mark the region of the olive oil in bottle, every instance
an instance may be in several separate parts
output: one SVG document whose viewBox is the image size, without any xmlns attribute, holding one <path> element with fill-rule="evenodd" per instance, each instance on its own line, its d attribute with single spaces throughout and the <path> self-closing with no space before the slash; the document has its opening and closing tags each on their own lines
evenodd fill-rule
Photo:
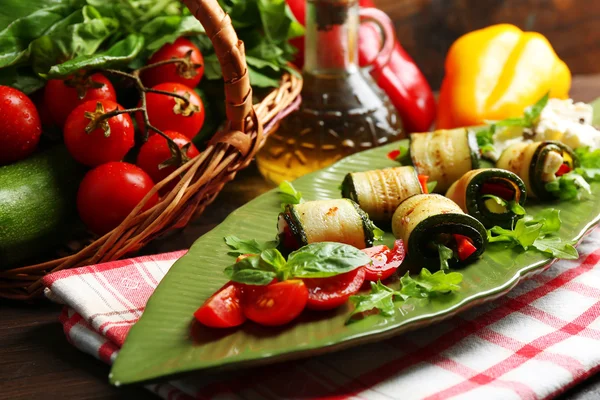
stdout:
<svg viewBox="0 0 600 400">
<path fill-rule="evenodd" d="M 400 118 L 384 92 L 379 89 L 369 74 L 358 67 L 358 47 L 359 8 L 357 0 L 308 0 L 306 22 L 306 50 L 303 76 L 302 103 L 299 109 L 283 120 L 278 130 L 272 134 L 256 158 L 259 170 L 266 179 L 274 183 L 290 180 L 329 165 L 349 154 L 385 144 L 403 137 Z"/>
</svg>

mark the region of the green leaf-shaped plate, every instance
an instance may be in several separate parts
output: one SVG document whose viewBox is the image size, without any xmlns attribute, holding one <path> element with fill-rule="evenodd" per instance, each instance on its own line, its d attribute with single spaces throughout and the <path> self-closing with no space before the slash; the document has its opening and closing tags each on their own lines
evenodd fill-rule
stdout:
<svg viewBox="0 0 600 400">
<path fill-rule="evenodd" d="M 250 323 L 231 331 L 210 330 L 194 323 L 193 313 L 206 299 L 228 280 L 221 271 L 233 261 L 223 240 L 224 236 L 234 234 L 242 238 L 254 238 L 258 240 L 272 240 L 276 233 L 276 220 L 280 207 L 277 191 L 273 190 L 257 198 L 234 212 L 221 224 L 197 240 L 186 255 L 176 262 L 153 294 L 141 319 L 131 330 L 111 372 L 110 381 L 115 384 L 127 384 L 194 370 L 256 365 L 315 355 L 379 340 L 440 321 L 485 301 L 491 300 L 507 292 L 524 277 L 548 266 L 553 261 L 537 251 L 521 252 L 506 249 L 499 245 L 490 246 L 481 259 L 463 270 L 464 278 L 461 291 L 454 295 L 443 296 L 413 310 L 390 318 L 373 316 L 345 326 L 350 309 L 349 305 L 327 313 L 304 313 L 297 322 L 282 328 L 266 328 Z M 351 155 L 330 167 L 299 179 L 293 183 L 307 200 L 340 198 L 339 186 L 345 174 L 349 172 L 396 166 L 385 154 L 398 147 L 397 143 Z M 565 202 L 548 205 L 529 204 L 527 210 L 532 214 L 549 206 L 560 208 L 563 224 L 560 232 L 561 238 L 577 241 L 600 219 L 600 202 L 593 200 L 578 202 Z M 384 241 L 391 245 L 393 238 L 388 232 Z M 600 190 L 600 184 L 594 184 L 593 189 Z"/>
</svg>

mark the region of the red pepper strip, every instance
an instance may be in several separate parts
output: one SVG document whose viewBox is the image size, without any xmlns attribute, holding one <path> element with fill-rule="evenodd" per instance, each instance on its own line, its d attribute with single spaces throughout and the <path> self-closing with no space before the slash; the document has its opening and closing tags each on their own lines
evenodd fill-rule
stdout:
<svg viewBox="0 0 600 400">
<path fill-rule="evenodd" d="M 402 119 L 406 132 L 425 132 L 430 128 L 435 118 L 436 104 L 432 91 L 425 77 L 397 40 L 393 38 L 396 43 L 389 62 L 381 68 L 373 68 L 370 72 L 376 82 L 386 93 Z M 379 53 L 381 46 L 381 35 L 377 27 L 372 23 L 362 23 L 359 29 L 359 66 L 371 65 Z M 305 25 L 306 0 L 285 0 L 298 21 Z M 299 49 L 294 62 L 298 67 L 302 67 L 304 60 L 304 37 L 293 39 L 292 44 Z M 359 0 L 360 7 L 376 7 L 371 0 Z"/>
<path fill-rule="evenodd" d="M 457 234 L 453 234 L 456 241 L 458 257 L 460 261 L 464 261 L 477 251 L 477 248 L 473 244 L 469 238 L 465 236 Z"/>
<path fill-rule="evenodd" d="M 570 166 L 566 164 L 562 164 L 558 170 L 555 175 L 558 177 L 559 177 L 570 172 L 571 172 L 571 170 Z"/>
<path fill-rule="evenodd" d="M 387 155 L 387 157 L 393 161 L 397 161 L 396 160 L 400 154 L 400 150 L 391 150 Z"/>
<path fill-rule="evenodd" d="M 423 194 L 428 194 L 427 181 L 428 183 L 429 176 L 423 175 L 418 175 L 418 179 L 422 189 Z"/>
<path fill-rule="evenodd" d="M 481 194 L 483 195 L 490 194 L 501 198 L 507 201 L 514 200 L 515 196 L 515 191 L 505 186 L 500 184 L 490 183 L 485 183 L 482 185 Z"/>
</svg>

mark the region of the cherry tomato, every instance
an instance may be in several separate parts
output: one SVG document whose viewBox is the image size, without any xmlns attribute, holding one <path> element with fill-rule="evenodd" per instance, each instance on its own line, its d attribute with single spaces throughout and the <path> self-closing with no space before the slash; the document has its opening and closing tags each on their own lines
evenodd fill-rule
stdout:
<svg viewBox="0 0 600 400">
<path fill-rule="evenodd" d="M 163 83 L 170 82 L 179 83 L 187 86 L 193 88 L 199 84 L 204 72 L 204 60 L 200 51 L 192 42 L 185 38 L 180 37 L 173 43 L 168 43 L 164 45 L 149 59 L 148 64 L 152 64 L 174 58 L 188 58 L 189 64 L 175 63 L 154 67 L 145 71 L 142 76 L 145 85 L 151 87 Z"/>
<path fill-rule="evenodd" d="M 277 326 L 287 324 L 298 316 L 302 312 L 306 305 L 308 298 L 308 290 L 302 280 L 288 280 L 287 281 L 272 283 L 265 286 L 245 285 L 242 292 L 242 308 L 244 315 L 249 319 L 264 326 Z"/>
<path fill-rule="evenodd" d="M 116 93 L 110 81 L 103 75 L 99 73 L 95 73 L 88 76 L 81 74 L 72 76 L 64 80 L 54 79 L 47 82 L 44 92 L 44 100 L 49 111 L 55 123 L 62 128 L 70 113 L 79 105 L 90 100 L 106 100 L 117 101 Z"/>
<path fill-rule="evenodd" d="M 427 185 L 429 177 L 430 176 L 422 175 L 418 175 L 418 179 L 421 186 L 422 190 L 424 194 L 428 194 L 429 193 Z"/>
<path fill-rule="evenodd" d="M 473 244 L 470 238 L 457 234 L 453 234 L 456 241 L 458 257 L 460 261 L 464 261 L 477 251 L 477 248 Z"/>
<path fill-rule="evenodd" d="M 132 164 L 121 162 L 110 162 L 99 166 L 87 173 L 80 185 L 77 196 L 77 205 L 80 217 L 90 230 L 100 235 L 107 233 L 119 225 L 140 202 L 152 188 L 154 184 L 149 176 L 140 168 Z M 159 197 L 155 194 L 146 202 L 142 210 L 147 210 L 156 204 Z"/>
<path fill-rule="evenodd" d="M 216 328 L 228 328 L 241 325 L 246 319 L 242 311 L 240 302 L 241 292 L 237 286 L 230 282 L 210 297 L 194 314 L 196 320 L 206 326 Z"/>
<path fill-rule="evenodd" d="M 147 93 L 146 97 L 147 101 L 147 110 L 150 123 L 162 131 L 169 130 L 175 131 L 183 134 L 192 140 L 200 130 L 204 122 L 205 114 L 205 110 L 201 99 L 193 90 L 186 86 L 178 83 L 163 83 L 152 88 L 189 97 L 189 104 L 181 99 L 162 94 L 152 93 Z M 141 113 L 136 113 L 136 120 L 142 132 L 144 128 L 143 117 Z M 140 101 L 138 107 L 142 106 Z"/>
<path fill-rule="evenodd" d="M 0 165 L 7 164 L 24 158 L 33 152 L 36 148 L 38 144 L 42 130 L 41 125 L 40 118 L 33 102 L 22 92 L 16 89 L 6 86 L 0 86 L 0 129 Z"/>
<path fill-rule="evenodd" d="M 361 250 L 372 258 L 372 264 L 364 266 L 366 272 L 365 279 L 367 281 L 373 281 L 384 280 L 391 276 L 399 267 L 402 263 L 406 254 L 402 240 L 396 240 L 393 248 L 391 251 L 385 244 Z"/>
<path fill-rule="evenodd" d="M 137 158 L 137 165 L 145 171 L 153 180 L 156 183 L 160 182 L 179 167 L 174 165 L 159 169 L 159 165 L 171 158 L 171 153 L 166 139 L 159 135 L 154 135 L 149 138 L 147 142 L 142 145 Z M 171 131 L 163 132 L 174 141 L 180 149 L 185 145 L 190 144 L 186 153 L 187 157 L 191 159 L 199 155 L 199 152 L 189 138 L 177 132 Z M 172 182 L 173 186 L 176 181 Z"/>
<path fill-rule="evenodd" d="M 319 278 L 303 279 L 308 291 L 308 299 L 306 307 L 315 310 L 328 310 L 336 308 L 346 303 L 349 297 L 359 291 L 365 279 L 365 271 L 363 266 L 352 271 L 342 274 L 326 278 Z"/>
<path fill-rule="evenodd" d="M 92 167 L 100 165 L 110 161 L 120 161 L 134 145 L 135 132 L 131 118 L 128 114 L 119 114 L 97 124 L 95 129 L 88 133 L 85 129 L 99 117 L 104 114 L 117 109 L 123 108 L 111 100 L 91 100 L 80 105 L 72 111 L 64 125 L 64 136 L 65 144 L 69 152 L 78 162 Z"/>
</svg>

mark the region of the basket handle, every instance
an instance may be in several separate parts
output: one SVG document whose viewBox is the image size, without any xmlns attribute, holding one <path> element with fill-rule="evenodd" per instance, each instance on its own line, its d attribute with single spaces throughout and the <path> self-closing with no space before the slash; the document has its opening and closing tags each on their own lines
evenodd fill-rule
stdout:
<svg viewBox="0 0 600 400">
<path fill-rule="evenodd" d="M 225 84 L 226 113 L 229 124 L 231 130 L 245 132 L 245 123 L 248 116 L 254 111 L 252 101 L 252 89 L 250 84 L 245 55 L 245 50 L 243 42 L 239 40 L 231 22 L 231 18 L 225 13 L 216 0 L 183 0 L 183 2 L 195 17 L 200 21 L 212 43 L 221 67 Z"/>
</svg>

